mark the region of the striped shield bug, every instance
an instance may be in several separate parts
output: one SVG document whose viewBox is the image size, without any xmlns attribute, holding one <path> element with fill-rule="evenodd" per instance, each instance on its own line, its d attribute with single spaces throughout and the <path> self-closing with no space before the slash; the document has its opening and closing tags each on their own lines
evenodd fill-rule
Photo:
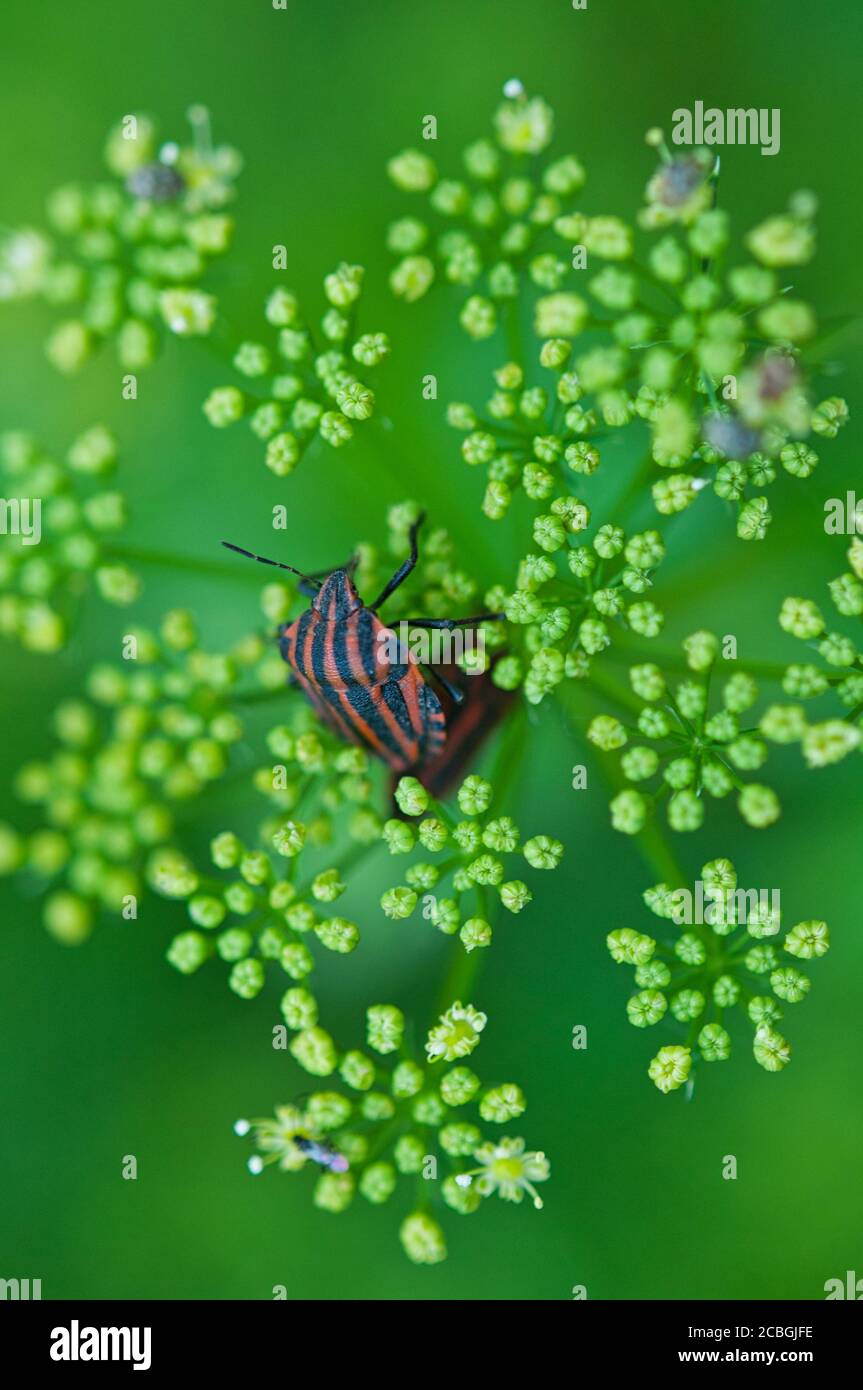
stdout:
<svg viewBox="0 0 863 1390">
<path fill-rule="evenodd" d="M 363 603 L 352 580 L 356 560 L 341 568 L 309 574 L 223 541 L 227 548 L 253 560 L 298 574 L 300 591 L 313 599 L 310 606 L 295 620 L 281 626 L 278 635 L 280 650 L 295 680 L 326 725 L 345 740 L 368 748 L 397 772 L 418 768 L 434 759 L 444 746 L 447 734 L 445 714 L 440 700 L 415 659 L 400 649 L 406 660 L 392 660 L 386 639 L 394 636 L 378 617 L 378 610 L 410 575 L 418 560 L 417 535 L 423 520 L 422 514 L 410 529 L 410 553 L 371 605 Z M 406 627 L 450 631 L 504 618 L 499 612 L 458 619 L 405 619 Z M 465 694 L 429 665 L 429 670 L 453 702 L 460 705 Z"/>
</svg>

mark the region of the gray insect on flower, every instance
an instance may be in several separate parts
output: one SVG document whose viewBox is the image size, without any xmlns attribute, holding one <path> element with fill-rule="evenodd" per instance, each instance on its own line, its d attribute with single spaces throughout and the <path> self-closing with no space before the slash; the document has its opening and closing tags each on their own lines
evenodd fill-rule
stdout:
<svg viewBox="0 0 863 1390">
<path fill-rule="evenodd" d="M 132 171 L 126 180 L 126 190 L 135 197 L 158 203 L 167 203 L 176 200 L 185 190 L 185 182 L 179 172 L 168 163 L 156 162 L 138 168 Z"/>
<path fill-rule="evenodd" d="M 748 426 L 736 416 L 716 414 L 705 415 L 702 425 L 703 436 L 710 445 L 728 459 L 746 459 L 759 449 L 761 437 L 758 431 Z"/>
<path fill-rule="evenodd" d="M 684 205 L 705 179 L 706 171 L 703 161 L 693 155 L 674 159 L 661 167 L 654 179 L 651 190 L 655 199 L 669 208 L 676 208 Z"/>
</svg>

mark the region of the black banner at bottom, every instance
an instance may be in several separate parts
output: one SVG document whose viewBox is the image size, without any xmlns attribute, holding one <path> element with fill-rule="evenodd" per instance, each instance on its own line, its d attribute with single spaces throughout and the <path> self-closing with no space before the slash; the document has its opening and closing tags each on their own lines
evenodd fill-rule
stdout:
<svg viewBox="0 0 863 1390">
<path fill-rule="evenodd" d="M 0 1303 L 0 1332 L 5 1363 L 60 1379 L 73 1375 L 92 1377 L 104 1369 L 152 1375 L 183 1372 L 254 1375 L 256 1380 L 314 1358 L 304 1347 L 295 1309 L 283 1302 L 60 1301 Z M 542 1314 L 534 1303 L 521 1305 L 520 1319 L 536 1307 L 545 1332 L 577 1338 L 578 1360 L 592 1355 L 605 1370 L 663 1371 L 672 1367 L 761 1365 L 765 1367 L 806 1366 L 821 1373 L 847 1366 L 860 1341 L 860 1310 L 843 1302 L 677 1302 L 573 1301 Z M 316 1318 L 320 1329 L 331 1306 L 334 1327 L 347 1332 L 351 1317 L 345 1306 L 319 1302 Z M 339 1368 L 339 1341 L 326 1344 L 327 1379 Z M 485 1338 L 482 1362 L 493 1367 L 495 1339 Z M 403 1303 L 398 1331 L 410 1337 L 411 1315 Z M 343 1341 L 356 1362 L 356 1341 Z M 474 1320 L 478 1304 L 470 1302 L 465 1309 Z"/>
</svg>

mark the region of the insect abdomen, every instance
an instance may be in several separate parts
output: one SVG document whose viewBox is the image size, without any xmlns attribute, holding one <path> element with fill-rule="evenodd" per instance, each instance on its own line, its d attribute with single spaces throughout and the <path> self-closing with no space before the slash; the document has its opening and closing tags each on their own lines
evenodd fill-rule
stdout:
<svg viewBox="0 0 863 1390">
<path fill-rule="evenodd" d="M 383 659 L 378 634 L 385 629 L 373 613 L 364 608 L 344 619 L 329 621 L 310 608 L 283 632 L 280 642 L 282 653 L 308 698 L 327 723 L 346 740 L 366 746 L 400 772 L 440 749 L 445 738 L 445 722 L 441 706 L 414 665 L 393 666 Z"/>
</svg>

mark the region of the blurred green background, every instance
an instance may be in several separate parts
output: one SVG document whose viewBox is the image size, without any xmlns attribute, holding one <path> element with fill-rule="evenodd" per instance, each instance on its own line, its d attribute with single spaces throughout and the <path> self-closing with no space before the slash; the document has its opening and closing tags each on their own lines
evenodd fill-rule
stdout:
<svg viewBox="0 0 863 1390">
<path fill-rule="evenodd" d="M 380 1211 L 361 1201 L 339 1218 L 311 1208 L 308 1176 L 249 1178 L 230 1123 L 303 1091 L 303 1075 L 270 1046 L 278 993 L 274 984 L 251 1005 L 230 994 L 218 967 L 186 981 L 162 960 L 181 910 L 149 900 L 138 924 L 103 923 L 86 947 L 63 951 L 39 927 L 36 906 L 5 886 L 0 931 L 3 1066 L 0 1070 L 0 1276 L 42 1278 L 44 1297 L 268 1298 L 279 1283 L 293 1299 L 567 1299 L 577 1283 L 593 1298 L 820 1298 L 825 1279 L 863 1268 L 860 1179 L 863 949 L 857 888 L 861 859 L 859 760 L 806 776 L 794 751 L 776 758 L 785 817 L 767 833 L 744 832 L 732 806 L 714 806 L 706 829 L 676 845 L 689 873 L 719 853 L 734 857 L 745 883 L 780 885 L 789 918 L 826 917 L 835 949 L 813 969 L 813 996 L 786 1021 L 795 1059 L 782 1075 L 768 1076 L 745 1055 L 700 1077 L 693 1101 L 659 1095 L 644 1074 L 656 1042 L 625 1022 L 628 979 L 610 963 L 603 941 L 609 928 L 647 922 L 638 894 L 655 879 L 633 844 L 610 831 L 599 771 L 550 703 L 536 714 L 529 770 L 518 791 L 523 826 L 567 839 L 568 857 L 523 918 L 502 925 L 472 999 L 491 1016 L 477 1060 L 483 1076 L 517 1078 L 531 1102 L 520 1131 L 554 1162 L 543 1213 L 490 1201 L 470 1220 L 446 1213 L 450 1260 L 430 1270 L 408 1265 L 396 1239 L 408 1192 Z M 246 430 L 212 431 L 199 408 L 209 388 L 233 377 L 203 344 L 173 345 L 142 379 L 138 402 L 121 401 L 119 370 L 107 354 L 71 382 L 57 377 L 42 358 L 47 316 L 39 307 L 3 307 L 0 428 L 29 427 L 55 450 L 97 419 L 118 430 L 136 545 L 210 557 L 222 534 L 267 551 L 273 503 L 289 505 L 293 564 L 319 567 L 349 552 L 357 537 L 383 541 L 385 507 L 413 495 L 450 529 L 487 582 L 513 554 L 524 515 L 496 530 L 476 513 L 482 481 L 464 468 L 442 415 L 447 398 L 482 400 L 500 347 L 467 343 L 444 294 L 407 311 L 386 293 L 383 227 L 400 202 L 382 175 L 387 155 L 417 139 L 423 114 L 439 118 L 438 162 L 454 170 L 462 146 L 482 131 L 505 78 L 516 75 L 557 109 L 559 153 L 572 148 L 588 165 L 585 209 L 633 215 L 652 165 L 642 132 L 683 105 L 780 107 L 782 153 L 767 159 L 751 148 L 724 151 L 721 198 L 740 232 L 805 186 L 821 197 L 819 256 L 800 284 L 825 317 L 859 308 L 860 10 L 859 1 L 695 4 L 690 0 L 594 0 L 580 13 L 566 0 L 438 0 L 428 6 L 396 0 L 290 0 L 285 12 L 262 0 L 83 0 L 71 7 L 8 0 L 3 18 L 0 175 L 6 224 L 40 223 L 45 194 L 68 179 L 98 177 L 104 132 L 127 111 L 150 110 L 171 137 L 192 100 L 211 106 L 216 136 L 244 151 L 236 243 L 214 279 L 233 338 L 256 333 L 274 242 L 288 245 L 288 283 L 319 303 L 321 275 L 344 257 L 368 266 L 364 328 L 387 328 L 396 348 L 380 382 L 394 430 L 373 422 L 349 451 L 322 451 L 285 484 L 262 468 L 260 443 Z M 826 600 L 825 582 L 843 569 L 843 541 L 823 534 L 822 500 L 862 481 L 850 432 L 826 448 L 815 478 L 775 489 L 773 530 L 765 545 L 735 543 L 719 505 L 706 502 L 675 522 L 676 541 L 656 596 L 667 605 L 666 649 L 698 625 L 738 635 L 741 658 L 795 659 L 775 620 L 782 596 L 795 591 Z M 328 1021 L 339 1037 L 358 1037 L 365 1003 L 386 998 L 427 1019 L 453 943 L 418 926 L 386 924 L 375 906 L 385 867 L 376 859 L 345 900 L 365 932 L 359 954 L 327 971 Z M 95 659 L 115 655 L 123 617 L 96 605 L 62 658 L 44 659 L 1 648 L 0 817 L 14 815 L 8 785 L 19 762 L 44 747 L 50 711 Z M 239 565 L 218 579 L 150 569 L 136 620 L 151 623 L 168 605 L 192 606 L 213 648 L 257 625 L 256 576 Z M 843 352 L 844 371 L 824 390 L 859 399 L 860 352 Z M 593 769 L 589 792 L 571 791 L 570 765 L 584 759 Z M 440 402 L 421 401 L 419 381 L 427 371 L 439 375 Z M 121 1181 L 121 1157 L 138 1156 L 138 1182 Z M 199 832 L 202 840 L 232 808 L 221 801 Z M 738 1181 L 720 1179 L 724 1154 L 738 1157 Z M 569 1045 L 575 1023 L 589 1028 L 586 1053 Z"/>
</svg>

